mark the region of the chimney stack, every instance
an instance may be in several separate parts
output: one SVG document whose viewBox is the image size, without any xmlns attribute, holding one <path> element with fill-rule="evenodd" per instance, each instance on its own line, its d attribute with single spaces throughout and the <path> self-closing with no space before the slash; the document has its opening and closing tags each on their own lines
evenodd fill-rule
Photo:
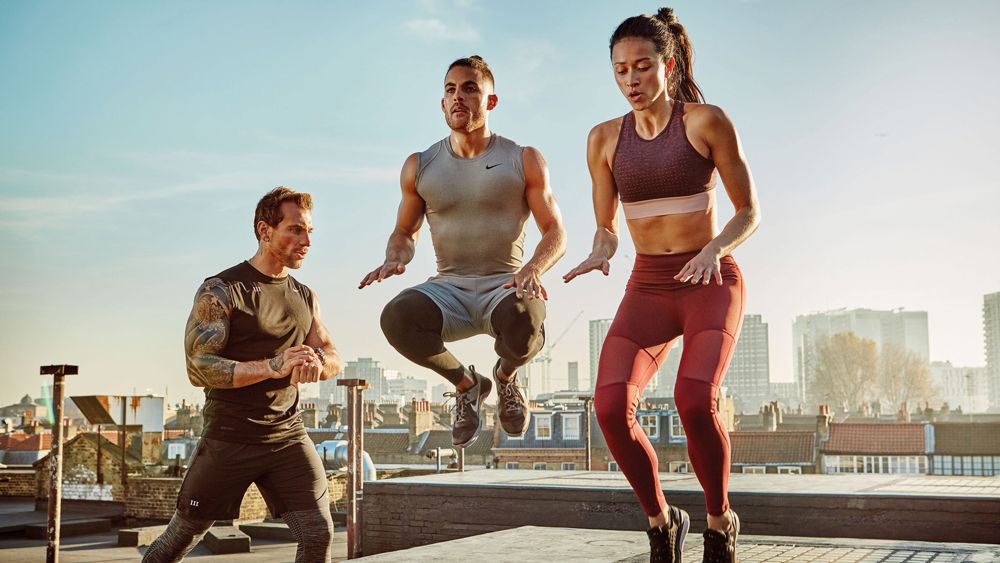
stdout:
<svg viewBox="0 0 1000 563">
<path fill-rule="evenodd" d="M 830 410 L 828 405 L 820 405 L 819 409 L 819 413 L 817 416 L 817 431 L 818 442 L 825 440 L 829 433 L 832 417 L 830 414 Z"/>
</svg>

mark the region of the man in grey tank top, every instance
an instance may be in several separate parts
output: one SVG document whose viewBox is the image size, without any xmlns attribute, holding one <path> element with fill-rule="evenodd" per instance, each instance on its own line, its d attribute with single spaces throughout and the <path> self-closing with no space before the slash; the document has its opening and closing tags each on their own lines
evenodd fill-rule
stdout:
<svg viewBox="0 0 1000 563">
<path fill-rule="evenodd" d="M 451 135 L 405 160 L 401 175 L 402 199 L 395 228 L 387 244 L 385 263 L 364 276 L 359 289 L 402 272 L 413 257 L 418 234 L 426 216 L 437 260 L 438 275 L 397 295 L 382 311 L 381 325 L 390 344 L 411 361 L 439 373 L 457 387 L 454 396 L 453 443 L 460 448 L 472 443 L 479 434 L 481 405 L 492 389 L 491 380 L 460 363 L 443 344 L 482 333 L 495 337 L 498 360 L 491 373 L 498 386 L 501 425 L 509 435 L 520 436 L 527 428 L 530 416 L 524 395 L 517 383 L 517 369 L 528 362 L 543 346 L 546 291 L 539 279 L 564 254 L 566 233 L 549 185 L 547 165 L 538 150 L 520 145 L 489 131 L 488 112 L 497 106 L 493 76 L 484 59 L 476 56 L 453 61 L 446 74 L 441 108 Z M 531 258 L 523 263 L 525 226 L 530 213 L 543 235 Z"/>
</svg>

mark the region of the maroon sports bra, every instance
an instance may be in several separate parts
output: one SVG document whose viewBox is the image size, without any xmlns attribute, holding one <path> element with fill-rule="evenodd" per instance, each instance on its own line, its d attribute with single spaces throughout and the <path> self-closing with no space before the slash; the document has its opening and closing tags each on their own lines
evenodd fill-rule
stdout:
<svg viewBox="0 0 1000 563">
<path fill-rule="evenodd" d="M 630 112 L 624 116 L 612 165 L 612 172 L 626 218 L 630 219 L 707 210 L 714 206 L 715 165 L 712 160 L 704 157 L 692 146 L 687 138 L 683 121 L 684 103 L 675 99 L 668 125 L 652 140 L 641 139 L 636 131 L 634 113 Z"/>
</svg>

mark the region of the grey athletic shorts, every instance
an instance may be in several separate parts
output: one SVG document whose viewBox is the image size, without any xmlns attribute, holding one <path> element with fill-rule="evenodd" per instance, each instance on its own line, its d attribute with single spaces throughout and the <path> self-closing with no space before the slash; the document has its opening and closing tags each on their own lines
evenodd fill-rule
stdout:
<svg viewBox="0 0 1000 563">
<path fill-rule="evenodd" d="M 454 276 L 440 275 L 432 277 L 427 281 L 412 288 L 428 296 L 442 311 L 443 318 L 442 341 L 451 342 L 482 334 L 487 334 L 495 339 L 496 335 L 491 324 L 491 315 L 502 299 L 515 292 L 514 288 L 503 288 L 502 285 L 513 279 L 513 272 L 487 276 Z"/>
</svg>

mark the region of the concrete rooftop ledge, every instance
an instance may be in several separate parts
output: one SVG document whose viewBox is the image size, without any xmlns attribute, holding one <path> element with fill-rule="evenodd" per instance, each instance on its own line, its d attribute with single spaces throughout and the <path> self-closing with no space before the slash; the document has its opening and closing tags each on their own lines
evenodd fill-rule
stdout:
<svg viewBox="0 0 1000 563">
<path fill-rule="evenodd" d="M 408 563 L 412 561 L 430 561 L 464 563 L 471 561 L 510 561 L 548 563 L 556 561 L 643 563 L 649 561 L 649 546 L 644 533 L 603 530 L 583 530 L 575 528 L 544 528 L 525 526 L 518 528 L 358 559 L 370 563 Z M 1000 545 L 944 544 L 874 540 L 858 540 L 746 536 L 739 543 L 740 560 L 746 563 L 774 561 L 828 562 L 843 561 L 888 562 L 892 561 L 977 562 L 997 561 L 1000 557 Z M 701 535 L 691 535 L 685 543 L 684 561 L 701 561 Z"/>
<path fill-rule="evenodd" d="M 524 526 L 554 526 L 587 529 L 642 531 L 646 520 L 622 473 L 603 472 L 509 470 L 488 470 L 392 479 L 365 484 L 365 551 L 375 554 Z M 880 475 L 736 475 L 730 478 L 730 501 L 744 523 L 744 533 L 755 535 L 1000 544 L 1000 478 Z M 704 498 L 695 476 L 687 474 L 662 474 L 661 478 L 667 500 L 691 512 L 692 530 L 697 536 L 705 526 Z"/>
<path fill-rule="evenodd" d="M 409 563 L 415 561 L 432 561 L 444 563 L 466 563 L 470 561 L 514 561 L 526 563 L 551 563 L 555 561 L 646 563 L 649 557 L 648 543 L 644 532 L 633 532 L 525 526 L 523 527 L 357 559 L 369 563 Z M 740 561 L 746 563 L 784 561 L 807 562 L 890 562 L 915 561 L 940 563 L 949 562 L 992 562 L 1000 560 L 1000 545 L 956 544 L 941 544 L 937 543 L 751 536 L 740 536 L 739 551 Z M 702 555 L 701 536 L 693 533 L 685 544 L 684 561 L 699 561 Z"/>
</svg>

